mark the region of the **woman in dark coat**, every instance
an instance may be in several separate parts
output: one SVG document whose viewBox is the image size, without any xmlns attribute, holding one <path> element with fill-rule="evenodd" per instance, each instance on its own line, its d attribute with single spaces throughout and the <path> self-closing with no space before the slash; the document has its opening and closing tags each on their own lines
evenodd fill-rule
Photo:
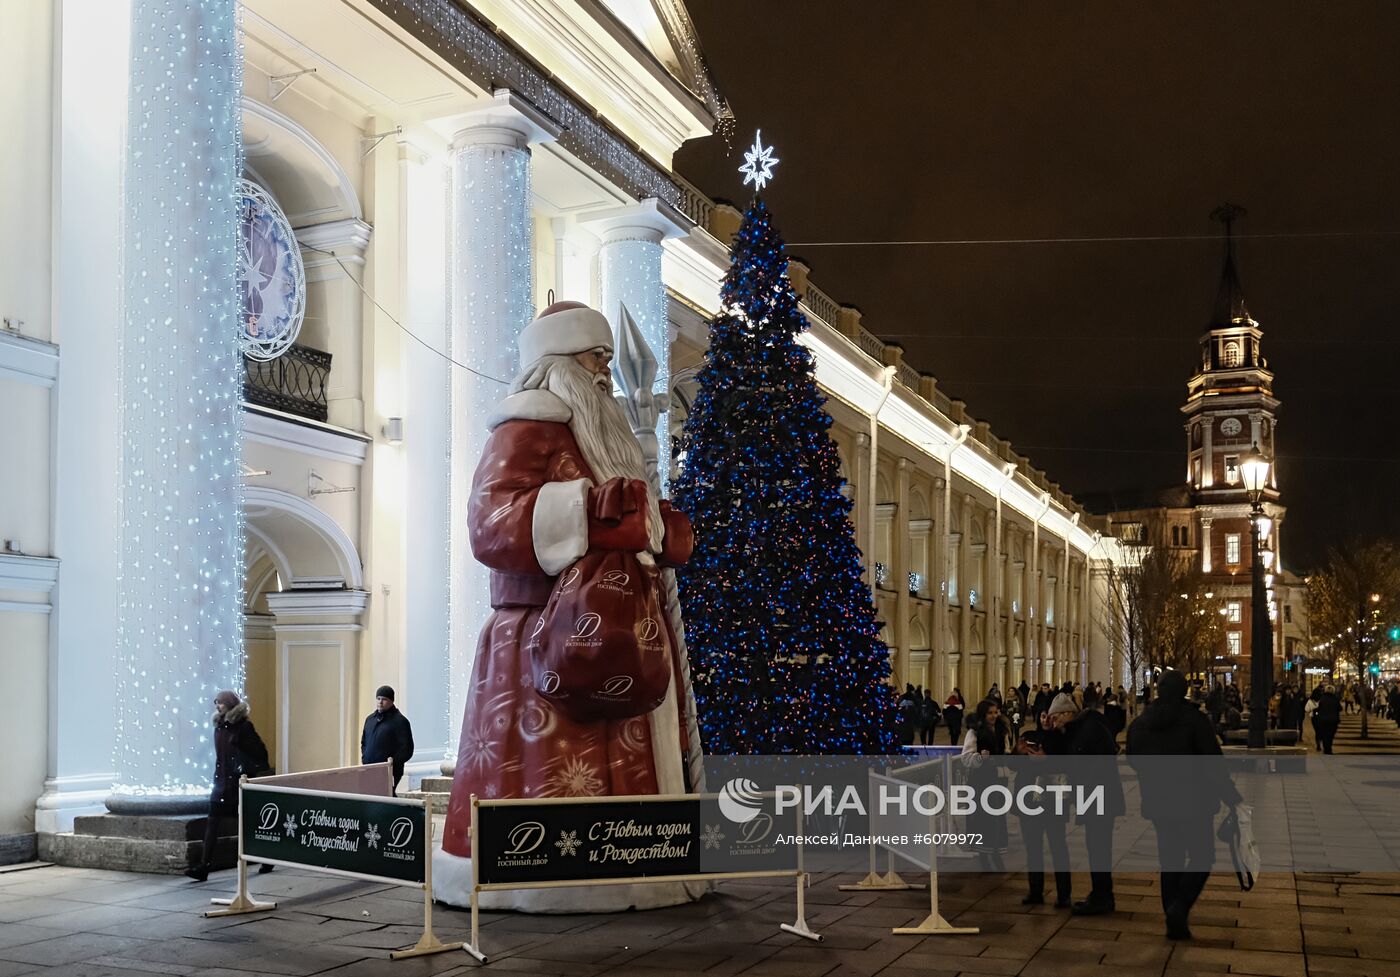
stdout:
<svg viewBox="0 0 1400 977">
<path fill-rule="evenodd" d="M 209 812 L 207 817 L 200 864 L 189 869 L 185 874 L 196 881 L 205 881 L 212 867 L 220 819 L 238 816 L 239 780 L 245 774 L 251 777 L 270 773 L 267 749 L 249 718 L 249 706 L 232 691 L 224 690 L 216 694 L 214 702 L 216 711 L 212 718 L 216 758 Z M 260 867 L 259 872 L 271 871 L 273 866 L 265 864 Z"/>
</svg>

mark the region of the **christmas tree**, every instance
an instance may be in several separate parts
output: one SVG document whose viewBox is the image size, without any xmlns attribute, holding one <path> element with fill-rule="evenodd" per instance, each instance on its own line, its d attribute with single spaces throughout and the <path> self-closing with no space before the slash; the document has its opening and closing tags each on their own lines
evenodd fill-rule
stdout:
<svg viewBox="0 0 1400 977">
<path fill-rule="evenodd" d="M 787 276 L 787 258 L 766 206 L 756 196 L 735 241 L 722 292 L 722 311 L 711 326 L 710 343 L 682 440 L 683 463 L 673 488 L 673 501 L 693 521 L 696 549 L 678 578 L 704 748 L 710 754 L 870 754 L 896 750 L 891 670 L 849 518 L 851 503 L 843 494 L 838 449 L 827 433 L 831 423 L 815 380 L 813 356 L 796 339 L 808 326 Z"/>
</svg>

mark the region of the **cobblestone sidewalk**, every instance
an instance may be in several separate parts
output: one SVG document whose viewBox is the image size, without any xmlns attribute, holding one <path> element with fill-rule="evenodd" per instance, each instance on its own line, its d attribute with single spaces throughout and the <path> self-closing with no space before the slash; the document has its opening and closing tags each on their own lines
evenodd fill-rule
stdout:
<svg viewBox="0 0 1400 977">
<path fill-rule="evenodd" d="M 937 977 L 956 974 L 1055 977 L 1236 973 L 1292 977 L 1308 975 L 1400 977 L 1400 881 L 1392 877 L 1265 876 L 1253 892 L 1243 893 L 1225 875 L 1213 879 L 1193 917 L 1194 942 L 1176 945 L 1164 939 L 1155 878 L 1120 875 L 1114 915 L 1082 918 L 1046 907 L 1022 908 L 1022 880 L 1007 876 L 944 876 L 940 887 L 945 914 L 983 930 L 976 936 L 924 937 L 892 936 L 890 927 L 916 924 L 927 910 L 926 893 L 841 893 L 834 877 L 815 877 L 808 895 L 810 924 L 827 938 L 818 946 L 781 932 L 776 926 L 793 918 L 793 889 L 774 883 L 728 883 L 697 905 L 612 916 L 531 917 L 500 913 L 483 917 L 482 942 L 497 973 L 580 977 L 600 975 L 862 975 Z M 373 975 L 464 974 L 480 968 L 461 953 L 391 962 L 384 951 L 415 942 L 422 909 L 416 892 L 284 870 L 256 879 L 256 892 L 281 902 L 276 912 L 210 920 L 199 917 L 212 895 L 228 893 L 231 871 L 201 885 L 173 879 L 49 867 L 0 875 L 0 977 L 134 977 L 140 973 L 248 977 L 255 975 Z M 467 914 L 440 908 L 436 927 L 443 940 L 466 937 Z M 1076 878 L 1076 891 L 1087 891 L 1087 879 Z"/>
</svg>

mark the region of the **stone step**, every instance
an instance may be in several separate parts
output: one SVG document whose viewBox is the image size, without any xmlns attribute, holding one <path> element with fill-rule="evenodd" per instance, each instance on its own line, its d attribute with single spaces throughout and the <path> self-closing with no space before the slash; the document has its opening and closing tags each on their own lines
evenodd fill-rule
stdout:
<svg viewBox="0 0 1400 977">
<path fill-rule="evenodd" d="M 179 815 L 173 816 L 101 814 L 75 817 L 73 834 L 80 836 L 122 838 L 159 841 L 192 841 L 202 839 L 206 818 L 201 815 Z M 235 830 L 234 820 L 230 817 L 226 827 Z"/>
<path fill-rule="evenodd" d="M 73 833 L 43 834 L 39 837 L 39 853 L 45 860 L 68 866 L 178 875 L 197 862 L 201 851 L 206 818 L 202 816 L 105 815 L 77 816 Z M 215 868 L 232 867 L 237 849 L 237 824 L 234 818 L 221 819 Z"/>
<path fill-rule="evenodd" d="M 441 793 L 445 794 L 450 793 L 452 784 L 452 778 L 444 776 L 431 776 L 423 778 L 419 790 L 432 793 Z"/>
</svg>

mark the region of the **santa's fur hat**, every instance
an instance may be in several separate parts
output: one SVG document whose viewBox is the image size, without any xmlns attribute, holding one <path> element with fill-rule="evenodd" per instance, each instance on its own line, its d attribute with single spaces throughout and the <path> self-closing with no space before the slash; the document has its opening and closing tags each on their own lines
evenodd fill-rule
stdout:
<svg viewBox="0 0 1400 977">
<path fill-rule="evenodd" d="M 611 327 L 603 315 L 579 302 L 561 301 L 547 307 L 520 333 L 519 340 L 521 368 L 527 369 L 543 357 L 549 355 L 572 355 L 602 347 L 611 352 L 614 347 Z"/>
</svg>

